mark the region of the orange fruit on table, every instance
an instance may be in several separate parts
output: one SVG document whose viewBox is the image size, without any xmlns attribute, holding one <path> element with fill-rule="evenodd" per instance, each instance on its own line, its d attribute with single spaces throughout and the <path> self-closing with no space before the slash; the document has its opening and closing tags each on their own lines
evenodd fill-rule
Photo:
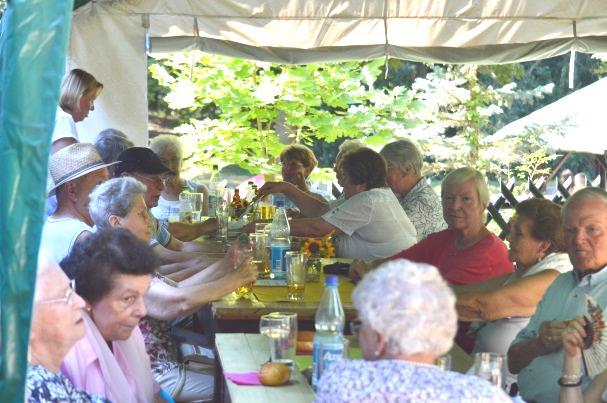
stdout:
<svg viewBox="0 0 607 403">
<path fill-rule="evenodd" d="M 290 378 L 291 368 L 285 364 L 269 362 L 262 365 L 259 373 L 259 377 L 262 384 L 266 386 L 277 386 L 282 385 L 288 382 Z"/>
</svg>

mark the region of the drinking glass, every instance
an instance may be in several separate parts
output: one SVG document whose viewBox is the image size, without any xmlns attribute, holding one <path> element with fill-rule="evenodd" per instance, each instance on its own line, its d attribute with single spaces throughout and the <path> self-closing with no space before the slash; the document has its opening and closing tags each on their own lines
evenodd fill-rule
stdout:
<svg viewBox="0 0 607 403">
<path fill-rule="evenodd" d="M 269 265 L 268 242 L 268 235 L 264 232 L 256 232 L 249 235 L 253 245 L 253 258 L 252 263 L 256 264 L 258 269 L 258 274 L 259 278 L 269 277 L 270 269 Z"/>
<path fill-rule="evenodd" d="M 290 323 L 290 317 L 276 313 L 271 313 L 273 314 L 262 315 L 260 319 L 260 334 L 267 336 L 269 338 L 270 352 L 270 361 L 275 362 L 281 362 L 290 365 L 293 363 L 294 351 L 292 356 L 290 349 L 290 334 L 291 330 Z"/>
<path fill-rule="evenodd" d="M 257 209 L 258 211 L 258 218 L 261 220 L 271 220 L 274 216 L 276 209 L 276 207 L 272 204 L 271 204 L 264 202 L 260 202 Z"/>
<path fill-rule="evenodd" d="M 504 373 L 505 365 L 505 357 L 497 353 L 487 352 L 480 352 L 475 354 L 474 361 L 474 374 L 489 381 L 498 387 L 503 388 L 505 379 Z"/>
<path fill-rule="evenodd" d="M 257 222 L 259 223 L 255 223 L 255 232 L 258 233 L 265 233 L 269 232 L 269 227 L 270 223 L 263 223 Z"/>
<path fill-rule="evenodd" d="M 289 335 L 288 340 L 289 340 L 287 357 L 282 360 L 289 365 L 293 363 L 296 355 L 297 340 L 298 328 L 298 317 L 297 313 L 289 312 L 273 312 L 269 315 L 288 318 L 289 328 Z"/>
<path fill-rule="evenodd" d="M 228 234 L 229 215 L 229 211 L 218 208 L 216 212 L 216 216 L 218 228 L 217 231 L 217 236 L 220 242 L 227 248 Z"/>
<path fill-rule="evenodd" d="M 442 356 L 435 359 L 435 365 L 440 369 L 444 371 L 450 371 L 452 367 L 452 358 L 450 354 L 446 354 Z"/>
<path fill-rule="evenodd" d="M 252 255 L 253 251 L 250 244 L 248 244 L 248 238 L 246 244 L 242 244 L 240 240 L 235 241 L 238 243 L 234 250 L 234 269 L 237 269 L 248 257 Z M 242 297 L 249 298 L 252 291 L 253 284 L 246 284 L 236 289 L 235 292 L 238 297 Z"/>
<path fill-rule="evenodd" d="M 302 301 L 304 298 L 306 275 L 306 269 L 304 256 L 301 252 L 291 251 L 285 252 L 285 258 L 284 258 L 287 282 L 287 292 L 288 290 L 287 298 L 292 301 Z"/>
<path fill-rule="evenodd" d="M 231 206 L 231 203 L 233 195 L 233 190 L 227 188 L 217 187 L 217 209 L 228 213 L 229 214 Z"/>
<path fill-rule="evenodd" d="M 188 223 L 200 222 L 201 213 L 203 204 L 203 199 L 204 195 L 201 193 L 195 193 L 183 192 L 179 195 L 180 209 L 179 216 L 181 222 L 190 222 Z"/>
</svg>

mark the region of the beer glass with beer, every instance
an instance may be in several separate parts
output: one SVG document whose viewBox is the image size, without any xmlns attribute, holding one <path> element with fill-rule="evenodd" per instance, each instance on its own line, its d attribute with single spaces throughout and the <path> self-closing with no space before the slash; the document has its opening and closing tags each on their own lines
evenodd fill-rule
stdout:
<svg viewBox="0 0 607 403">
<path fill-rule="evenodd" d="M 253 249 L 253 258 L 252 263 L 257 265 L 258 271 L 258 278 L 264 278 L 269 277 L 270 270 L 269 261 L 268 238 L 268 234 L 264 232 L 256 232 L 249 235 L 252 243 Z"/>
<path fill-rule="evenodd" d="M 252 255 L 253 251 L 251 247 L 250 241 L 248 236 L 242 233 L 237 240 L 237 244 L 234 250 L 234 270 L 243 263 L 248 257 Z M 248 284 L 240 287 L 235 290 L 236 295 L 239 297 L 249 298 L 252 291 L 253 284 Z"/>
<path fill-rule="evenodd" d="M 285 263 L 287 282 L 287 299 L 293 301 L 302 301 L 304 298 L 306 274 L 305 259 L 303 253 L 296 251 L 288 251 L 285 255 Z"/>
</svg>

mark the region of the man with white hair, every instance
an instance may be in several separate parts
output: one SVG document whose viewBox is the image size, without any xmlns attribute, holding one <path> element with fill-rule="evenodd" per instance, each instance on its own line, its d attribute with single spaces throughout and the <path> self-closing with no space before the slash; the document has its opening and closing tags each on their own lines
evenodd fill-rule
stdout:
<svg viewBox="0 0 607 403">
<path fill-rule="evenodd" d="M 134 178 L 146 185 L 145 203 L 148 209 L 156 207 L 164 187 L 165 176 L 173 173 L 165 166 L 151 149 L 142 147 L 132 147 L 122 152 L 118 157 L 118 162 L 114 169 L 114 177 L 124 177 L 129 176 Z M 208 247 L 200 243 L 190 242 L 183 242 L 169 232 L 166 224 L 152 217 L 154 234 L 150 243 L 161 260 L 162 264 L 181 262 L 198 257 L 200 252 L 217 250 L 207 250 Z"/>
<path fill-rule="evenodd" d="M 577 192 L 568 199 L 562 212 L 566 247 L 574 270 L 560 275 L 554 281 L 538 305 L 536 312 L 527 326 L 517 335 L 508 352 L 508 362 L 510 371 L 518 375 L 518 383 L 521 394 L 525 401 L 534 401 L 539 403 L 559 401 L 559 386 L 588 386 L 590 379 L 586 374 L 566 378 L 561 376 L 564 353 L 562 341 L 563 333 L 571 331 L 570 327 L 577 326 L 573 318 L 587 314 L 587 305 L 586 296 L 591 297 L 601 307 L 607 306 L 607 217 L 607 192 L 597 188 L 586 188 Z"/>
<path fill-rule="evenodd" d="M 417 230 L 418 240 L 423 240 L 429 235 L 446 229 L 447 225 L 442 215 L 442 208 L 440 199 L 422 175 L 423 158 L 418 148 L 412 141 L 406 139 L 400 139 L 384 146 L 380 153 L 388 163 L 388 174 L 387 178 L 388 184 L 399 200 L 407 215 Z"/>
<path fill-rule="evenodd" d="M 436 358 L 448 352 L 452 346 L 457 326 L 454 294 L 435 267 L 402 259 L 385 263 L 376 270 L 365 276 L 355 289 L 352 296 L 353 303 L 358 312 L 358 319 L 351 323 L 352 333 L 357 334 L 364 360 L 340 360 L 323 373 L 318 387 L 316 402 L 374 402 L 378 401 L 421 402 L 510 402 L 509 398 L 498 388 L 480 378 L 442 370 L 433 365 Z"/>
<path fill-rule="evenodd" d="M 34 297 L 29 344 L 29 350 L 25 402 L 107 402 L 101 397 L 90 395 L 83 391 L 77 390 L 74 386 L 60 371 L 61 363 L 74 344 L 84 336 L 85 329 L 82 317 L 86 302 L 75 292 L 74 285 L 57 265 L 48 261 L 43 253 L 39 259 L 39 264 Z"/>
<path fill-rule="evenodd" d="M 217 220 L 213 218 L 200 222 L 189 223 L 179 222 L 170 222 L 169 218 L 175 213 L 179 216 L 180 204 L 179 196 L 182 192 L 201 193 L 203 200 L 201 212 L 204 216 L 208 215 L 208 203 L 209 189 L 204 185 L 181 177 L 183 158 L 183 146 L 178 136 L 174 135 L 161 135 L 151 139 L 150 148 L 159 158 L 164 165 L 171 170 L 174 175 L 168 175 L 164 183 L 164 188 L 159 198 L 157 206 L 149 210 L 160 221 L 168 222 L 167 228 L 170 233 L 182 241 L 190 241 L 205 235 L 213 233 L 217 230 Z"/>
</svg>

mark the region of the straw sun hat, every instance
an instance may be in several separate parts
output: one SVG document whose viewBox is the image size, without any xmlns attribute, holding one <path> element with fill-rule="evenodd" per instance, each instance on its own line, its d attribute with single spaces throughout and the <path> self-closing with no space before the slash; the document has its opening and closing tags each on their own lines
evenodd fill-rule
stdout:
<svg viewBox="0 0 607 403">
<path fill-rule="evenodd" d="M 54 195 L 57 188 L 62 185 L 68 182 L 100 169 L 119 163 L 120 161 L 105 164 L 92 143 L 76 143 L 62 149 L 57 152 L 50 157 L 49 166 L 50 173 L 55 185 L 49 190 L 48 195 L 50 196 Z"/>
</svg>

